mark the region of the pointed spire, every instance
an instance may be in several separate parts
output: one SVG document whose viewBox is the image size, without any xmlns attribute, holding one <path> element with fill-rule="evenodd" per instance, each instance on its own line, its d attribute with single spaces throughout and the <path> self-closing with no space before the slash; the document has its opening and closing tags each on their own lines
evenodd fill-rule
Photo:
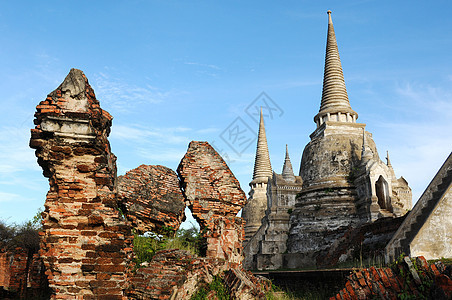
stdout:
<svg viewBox="0 0 452 300">
<path fill-rule="evenodd" d="M 328 114 L 335 114 L 339 113 L 350 114 L 350 119 L 356 120 L 358 115 L 351 107 L 349 101 L 346 89 L 337 43 L 330 11 L 328 11 L 328 28 L 325 61 L 323 85 L 322 97 L 321 102 L 321 106 L 318 114 L 315 116 L 314 121 L 319 124 L 316 120 Z"/>
<path fill-rule="evenodd" d="M 387 150 L 387 155 L 386 159 L 387 161 L 387 165 L 388 167 L 392 167 L 389 156 L 389 152 Z"/>
<path fill-rule="evenodd" d="M 286 143 L 286 152 L 285 159 L 282 171 L 282 175 L 285 180 L 291 182 L 295 182 L 295 178 L 292 166 L 289 155 L 288 151 L 288 147 Z"/>
<path fill-rule="evenodd" d="M 365 130 L 363 127 L 363 139 L 362 150 L 361 159 L 362 163 L 367 163 L 371 158 L 372 160 L 373 155 L 372 151 L 367 143 L 366 134 L 365 135 Z"/>
<path fill-rule="evenodd" d="M 257 179 L 267 182 L 268 177 L 272 176 L 272 170 L 269 155 L 267 142 L 264 123 L 263 113 L 261 107 L 260 115 L 260 119 L 258 137 L 254 169 L 253 177 L 253 181 Z"/>
</svg>

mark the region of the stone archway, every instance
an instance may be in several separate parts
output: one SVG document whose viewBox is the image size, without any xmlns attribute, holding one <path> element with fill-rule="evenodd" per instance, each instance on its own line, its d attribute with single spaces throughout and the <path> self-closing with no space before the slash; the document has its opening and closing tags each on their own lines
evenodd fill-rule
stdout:
<svg viewBox="0 0 452 300">
<path fill-rule="evenodd" d="M 379 179 L 376 181 L 375 186 L 376 195 L 378 199 L 378 205 L 379 205 L 381 209 L 389 209 L 388 201 L 389 199 L 389 190 L 387 181 L 384 179 L 382 175 L 380 175 Z"/>
</svg>

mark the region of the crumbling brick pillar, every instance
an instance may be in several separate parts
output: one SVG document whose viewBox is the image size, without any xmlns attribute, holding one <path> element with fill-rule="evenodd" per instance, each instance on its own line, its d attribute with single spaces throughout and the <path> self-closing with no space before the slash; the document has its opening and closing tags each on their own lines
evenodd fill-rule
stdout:
<svg viewBox="0 0 452 300">
<path fill-rule="evenodd" d="M 129 171 L 124 175 L 118 177 L 118 201 L 124 214 L 138 233 L 144 233 L 149 231 L 157 233 L 167 233 L 176 231 L 185 217 L 184 212 L 185 207 L 184 198 L 179 187 L 179 179 L 174 171 L 164 166 L 142 165 Z"/>
<path fill-rule="evenodd" d="M 242 253 L 242 243 L 244 235 L 244 221 L 236 215 L 246 202 L 246 196 L 235 177 L 219 154 L 206 142 L 192 141 L 189 145 L 187 152 L 179 164 L 177 171 L 180 177 L 183 194 L 189 203 L 189 207 L 194 217 L 199 222 L 202 232 L 204 229 L 207 240 L 207 257 L 220 258 L 229 261 L 233 267 L 241 264 L 243 258 Z"/>
<path fill-rule="evenodd" d="M 102 110 L 92 88 L 82 71 L 72 68 L 64 82 L 43 101 L 38 105 L 34 120 L 36 127 L 31 132 L 30 147 L 36 149 L 36 156 L 45 176 L 49 178 L 50 189 L 47 195 L 43 217 L 43 228 L 40 253 L 45 265 L 50 287 L 53 291 L 53 298 L 62 299 L 122 299 L 126 281 L 125 270 L 131 250 L 131 235 L 130 228 L 120 216 L 117 209 L 115 184 L 116 172 L 116 158 L 111 152 L 108 140 L 112 118 L 106 111 Z"/>
</svg>

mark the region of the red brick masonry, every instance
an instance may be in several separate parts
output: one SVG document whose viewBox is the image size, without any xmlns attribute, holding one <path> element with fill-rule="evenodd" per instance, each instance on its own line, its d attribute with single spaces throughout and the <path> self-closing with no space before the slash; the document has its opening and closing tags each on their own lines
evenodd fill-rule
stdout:
<svg viewBox="0 0 452 300">
<path fill-rule="evenodd" d="M 337 299 L 399 299 L 403 295 L 412 299 L 451 299 L 452 295 L 452 279 L 444 273 L 447 273 L 446 269 L 441 262 L 429 265 L 423 256 L 410 260 L 407 256 L 404 261 L 396 264 L 391 268 L 377 268 L 373 267 L 357 271 L 349 276 L 345 286 L 335 297 L 331 297 L 330 300 Z"/>
<path fill-rule="evenodd" d="M 158 232 L 162 230 L 171 230 L 175 231 L 180 225 L 184 218 L 184 211 L 185 207 L 184 198 L 179 187 L 179 179 L 174 171 L 166 167 L 157 165 L 157 166 L 142 165 L 129 171 L 123 176 L 118 176 L 118 195 L 119 201 L 124 208 L 124 213 L 131 222 L 133 227 L 140 233 L 144 233 L 148 231 Z"/>
<path fill-rule="evenodd" d="M 237 266 L 241 265 L 243 259 L 242 252 L 242 243 L 244 235 L 244 221 L 236 215 L 246 202 L 246 196 L 237 180 L 225 162 L 208 142 L 192 141 L 189 145 L 187 152 L 179 164 L 177 171 L 181 180 L 181 188 L 185 197 L 188 201 L 191 212 L 200 225 L 202 231 L 206 228 L 207 245 L 207 257 L 224 259 Z"/>
<path fill-rule="evenodd" d="M 122 299 L 126 279 L 125 272 L 128 260 L 132 250 L 130 246 L 132 239 L 130 228 L 120 216 L 117 208 L 115 184 L 116 176 L 116 157 L 112 154 L 108 140 L 112 117 L 106 111 L 102 110 L 92 88 L 81 70 L 72 69 L 62 84 L 37 106 L 35 121 L 36 127 L 32 131 L 30 146 L 35 149 L 39 164 L 43 169 L 45 176 L 49 178 L 50 189 L 48 193 L 43 214 L 43 231 L 41 235 L 40 255 L 44 262 L 50 287 L 53 291 L 53 298 L 62 299 Z"/>
</svg>

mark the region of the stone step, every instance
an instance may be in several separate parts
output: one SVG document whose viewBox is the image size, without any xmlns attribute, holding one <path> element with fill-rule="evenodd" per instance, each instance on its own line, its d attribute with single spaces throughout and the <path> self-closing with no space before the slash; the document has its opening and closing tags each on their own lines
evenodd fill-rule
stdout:
<svg viewBox="0 0 452 300">
<path fill-rule="evenodd" d="M 437 185 L 436 191 L 432 193 L 432 197 L 421 210 L 418 216 L 411 222 L 409 230 L 405 233 L 404 238 L 400 240 L 400 245 L 407 245 L 406 241 L 410 241 L 414 238 L 418 231 L 422 226 L 436 205 L 439 199 L 445 192 L 452 182 L 452 169 L 448 170 L 448 171 L 446 176 L 442 179 L 441 183 Z"/>
</svg>

